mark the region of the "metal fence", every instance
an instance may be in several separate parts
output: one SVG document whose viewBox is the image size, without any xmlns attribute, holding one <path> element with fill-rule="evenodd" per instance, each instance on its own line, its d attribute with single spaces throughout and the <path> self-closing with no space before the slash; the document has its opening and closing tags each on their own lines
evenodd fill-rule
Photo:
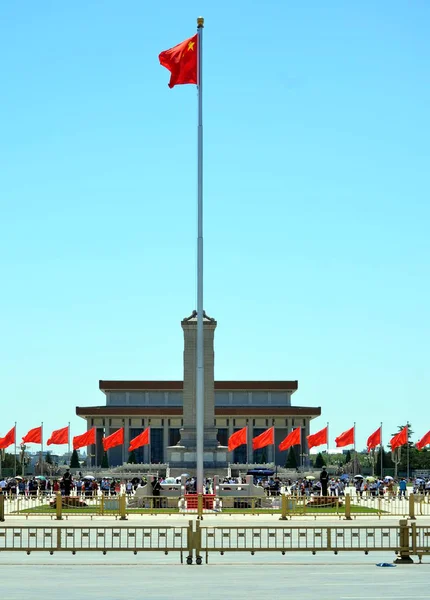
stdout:
<svg viewBox="0 0 430 600">
<path fill-rule="evenodd" d="M 116 496 L 73 497 L 63 497 L 59 493 L 51 496 L 19 496 L 15 497 L 0 495 L 0 522 L 8 516 L 44 516 L 57 519 L 68 518 L 74 516 L 111 516 L 125 520 L 129 514 L 196 514 L 200 517 L 207 513 L 216 515 L 221 514 L 279 515 L 282 520 L 303 516 L 318 518 L 320 516 L 334 516 L 339 518 L 354 519 L 361 517 L 375 517 L 380 519 L 387 516 L 394 516 L 414 518 L 430 515 L 429 496 L 411 494 L 408 498 L 362 498 L 348 495 L 344 497 L 296 496 L 231 496 L 219 497 L 203 495 L 189 495 L 177 497 L 162 497 L 146 496 L 137 498 L 123 494 Z"/>
<path fill-rule="evenodd" d="M 114 527 L 110 526 L 102 527 L 64 527 L 60 526 L 44 527 L 0 527 L 0 551 L 24 551 L 28 554 L 34 551 L 49 551 L 49 553 L 69 551 L 73 553 L 84 551 L 101 551 L 104 555 L 109 551 L 131 551 L 135 554 L 144 551 L 156 552 L 160 551 L 166 554 L 179 551 L 182 563 L 184 551 L 190 556 L 191 550 L 190 544 L 193 542 L 192 521 L 187 526 L 143 527 Z"/>
<path fill-rule="evenodd" d="M 238 526 L 230 527 L 204 526 L 198 521 L 189 521 L 188 526 L 154 526 L 148 527 L 108 526 L 101 527 L 49 526 L 24 527 L 8 526 L 0 527 L 0 552 L 24 551 L 28 554 L 40 551 L 52 553 L 67 551 L 71 553 L 97 551 L 105 554 L 109 551 L 122 552 L 161 552 L 165 554 L 178 551 L 182 564 L 185 554 L 187 564 L 208 562 L 210 553 L 223 555 L 228 552 L 249 552 L 252 556 L 259 552 L 277 552 L 283 555 L 290 552 L 329 552 L 336 554 L 343 552 L 395 552 L 398 556 L 397 562 L 412 562 L 412 556 L 418 556 L 421 563 L 423 555 L 430 555 L 430 527 L 422 527 L 403 519 L 395 526 L 312 526 L 242 527 Z"/>
</svg>

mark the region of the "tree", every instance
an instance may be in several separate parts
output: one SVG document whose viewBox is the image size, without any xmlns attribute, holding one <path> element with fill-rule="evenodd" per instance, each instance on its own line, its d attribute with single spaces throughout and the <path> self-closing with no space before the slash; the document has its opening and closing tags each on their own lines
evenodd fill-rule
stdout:
<svg viewBox="0 0 430 600">
<path fill-rule="evenodd" d="M 0 450 L 3 454 L 2 455 L 2 469 L 9 470 L 11 476 L 14 474 L 13 472 L 15 465 L 15 458 L 14 454 L 5 452 L 4 450 Z M 21 462 L 17 458 L 16 463 L 16 475 L 22 474 Z"/>
<path fill-rule="evenodd" d="M 382 465 L 383 469 L 394 469 L 394 464 L 391 457 L 391 454 L 385 451 L 382 446 L 375 454 L 375 475 L 380 477 L 385 473 L 381 473 L 381 451 L 382 453 Z"/>
<path fill-rule="evenodd" d="M 70 463 L 70 468 L 79 468 L 80 466 L 77 450 L 73 450 Z"/>
<path fill-rule="evenodd" d="M 127 462 L 127 463 L 132 464 L 136 464 L 137 462 L 135 452 L 133 449 L 129 454 L 129 456 Z"/>
<path fill-rule="evenodd" d="M 296 452 L 294 448 L 295 447 L 290 447 L 288 453 L 286 461 L 285 468 L 294 469 L 296 469 L 298 465 L 297 463 L 297 459 Z"/>
<path fill-rule="evenodd" d="M 351 453 L 349 449 L 348 449 L 345 455 L 345 464 L 350 463 L 352 459 L 351 457 Z"/>
<path fill-rule="evenodd" d="M 107 452 L 105 451 L 103 455 L 103 457 L 101 463 L 101 468 L 109 468 L 109 464 Z"/>
<path fill-rule="evenodd" d="M 314 464 L 316 468 L 322 468 L 324 465 L 325 467 L 325 461 L 321 452 L 319 452 L 315 460 Z"/>
<path fill-rule="evenodd" d="M 53 463 L 51 455 L 49 451 L 46 454 L 45 458 L 45 462 L 50 465 L 54 464 Z"/>
</svg>

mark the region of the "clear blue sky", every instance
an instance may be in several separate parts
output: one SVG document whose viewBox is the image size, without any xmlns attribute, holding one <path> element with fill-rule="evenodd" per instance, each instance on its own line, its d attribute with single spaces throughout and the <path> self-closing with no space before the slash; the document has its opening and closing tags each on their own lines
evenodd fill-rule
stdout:
<svg viewBox="0 0 430 600">
<path fill-rule="evenodd" d="M 216 379 L 299 379 L 299 390 L 293 397 L 295 405 L 322 406 L 322 417 L 312 423 L 312 433 L 330 422 L 331 448 L 335 436 L 356 423 L 358 449 L 383 420 L 385 439 L 409 418 L 417 439 L 430 429 L 429 308 L 430 277 L 429 206 L 429 37 L 430 4 L 425 0 L 406 3 L 400 0 L 349 2 L 216 2 L 209 9 L 198 2 L 86 1 L 4 2 L 0 6 L 0 273 L 2 285 L 0 327 L 1 403 L 0 436 L 17 421 L 19 438 L 43 420 L 46 435 L 71 421 L 73 435 L 84 432 L 85 422 L 75 416 L 75 406 L 104 404 L 105 398 L 98 389 L 98 379 L 181 379 L 183 339 L 179 321 L 196 306 L 196 87 L 168 88 L 169 73 L 158 64 L 158 53 L 194 34 L 197 15 L 204 15 L 205 239 L 205 310 L 219 322 L 216 334 Z"/>
</svg>

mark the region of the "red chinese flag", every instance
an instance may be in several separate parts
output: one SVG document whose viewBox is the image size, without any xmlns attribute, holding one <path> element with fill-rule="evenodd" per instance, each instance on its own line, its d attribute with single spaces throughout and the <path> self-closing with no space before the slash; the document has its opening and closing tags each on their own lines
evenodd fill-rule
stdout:
<svg viewBox="0 0 430 600">
<path fill-rule="evenodd" d="M 147 427 L 146 429 L 137 436 L 130 441 L 130 444 L 128 450 L 130 452 L 136 449 L 145 445 L 148 445 L 150 442 L 150 427 Z"/>
<path fill-rule="evenodd" d="M 371 449 L 377 447 L 375 446 L 381 445 L 381 427 L 380 427 L 373 433 L 368 437 L 367 442 L 367 449 L 369 453 Z"/>
<path fill-rule="evenodd" d="M 228 440 L 228 451 L 232 451 L 236 448 L 244 444 L 247 444 L 247 425 L 245 427 L 237 431 L 230 436 Z"/>
<path fill-rule="evenodd" d="M 63 428 L 58 430 L 53 431 L 50 437 L 47 442 L 48 446 L 53 444 L 58 445 L 67 444 L 69 439 L 69 427 L 67 426 Z"/>
<path fill-rule="evenodd" d="M 6 435 L 5 437 L 1 438 L 0 439 L 0 449 L 5 449 L 9 447 L 10 445 L 15 443 L 15 427 L 13 427 Z"/>
<path fill-rule="evenodd" d="M 253 439 L 253 450 L 256 450 L 274 444 L 274 427 L 271 427 Z"/>
<path fill-rule="evenodd" d="M 172 88 L 176 85 L 181 84 L 197 84 L 197 57 L 198 37 L 197 34 L 172 48 L 160 53 L 159 58 L 160 64 L 166 68 L 171 72 L 169 87 Z"/>
<path fill-rule="evenodd" d="M 105 451 L 111 448 L 115 447 L 124 443 L 124 428 L 120 428 L 110 435 L 102 439 L 103 443 L 103 447 Z"/>
<path fill-rule="evenodd" d="M 325 428 L 314 434 L 312 434 L 308 436 L 307 437 L 308 446 L 309 450 L 313 447 L 319 446 L 325 444 L 327 444 L 327 425 Z"/>
<path fill-rule="evenodd" d="M 401 446 L 407 443 L 408 439 L 408 428 L 406 425 L 399 433 L 393 436 L 390 442 L 391 450 L 395 450 L 396 448 Z"/>
<path fill-rule="evenodd" d="M 42 426 L 40 426 L 30 430 L 22 439 L 22 443 L 34 443 L 41 444 L 42 442 Z"/>
<path fill-rule="evenodd" d="M 416 446 L 418 450 L 422 450 L 425 446 L 430 444 L 430 432 L 429 430 L 416 444 Z"/>
<path fill-rule="evenodd" d="M 77 450 L 82 447 L 96 444 L 96 431 L 94 427 L 81 435 L 73 437 L 73 450 Z"/>
<path fill-rule="evenodd" d="M 335 439 L 336 447 L 343 447 L 349 445 L 354 444 L 354 427 L 352 427 L 352 428 L 346 431 L 341 434 L 336 438 Z"/>
<path fill-rule="evenodd" d="M 291 446 L 300 445 L 301 443 L 301 429 L 302 428 L 298 427 L 288 434 L 285 438 L 280 444 L 279 446 L 279 450 L 286 450 L 290 448 Z"/>
</svg>

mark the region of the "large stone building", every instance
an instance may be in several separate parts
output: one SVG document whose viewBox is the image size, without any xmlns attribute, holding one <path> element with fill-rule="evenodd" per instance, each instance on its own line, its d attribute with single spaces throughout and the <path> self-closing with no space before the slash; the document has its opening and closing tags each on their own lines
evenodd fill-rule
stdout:
<svg viewBox="0 0 430 600">
<path fill-rule="evenodd" d="M 106 404 L 102 406 L 77 407 L 76 413 L 87 421 L 87 428 L 96 427 L 96 445 L 88 449 L 91 464 L 100 464 L 103 453 L 102 436 L 110 434 L 122 426 L 125 431 L 125 444 L 109 450 L 109 465 L 114 466 L 127 461 L 129 441 L 143 431 L 149 425 L 151 429 L 151 444 L 136 450 L 137 462 L 168 463 L 173 466 L 191 469 L 195 466 L 195 389 L 196 357 L 196 317 L 195 312 L 181 323 L 184 334 L 184 381 L 99 381 L 99 387 L 106 397 Z M 278 445 L 291 430 L 297 427 L 302 427 L 302 445 L 298 452 L 307 461 L 306 437 L 309 433 L 310 420 L 322 414 L 320 407 L 291 406 L 291 396 L 298 388 L 298 381 L 214 381 L 214 358 L 213 343 L 216 321 L 205 315 L 204 333 L 205 407 L 204 417 L 205 435 L 204 459 L 206 468 L 215 467 L 225 467 L 229 463 L 250 463 L 273 462 L 282 466 L 286 460 L 286 452 L 279 452 Z M 275 426 L 275 447 L 271 446 L 256 451 L 252 451 L 252 439 L 270 426 Z M 248 426 L 248 445 L 241 446 L 231 453 L 227 452 L 228 437 L 243 426 Z"/>
</svg>

